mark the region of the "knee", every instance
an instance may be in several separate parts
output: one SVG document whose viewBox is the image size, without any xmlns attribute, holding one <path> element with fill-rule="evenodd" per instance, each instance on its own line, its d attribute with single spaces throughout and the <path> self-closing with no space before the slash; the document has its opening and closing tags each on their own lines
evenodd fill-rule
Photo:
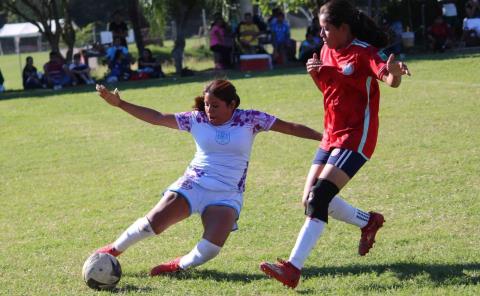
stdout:
<svg viewBox="0 0 480 296">
<path fill-rule="evenodd" d="M 307 201 L 306 215 L 312 218 L 316 218 L 325 222 L 328 223 L 328 210 L 329 204 L 334 197 L 339 191 L 338 187 L 333 183 L 328 180 L 324 179 L 319 179 L 317 183 L 313 186 Z"/>
</svg>

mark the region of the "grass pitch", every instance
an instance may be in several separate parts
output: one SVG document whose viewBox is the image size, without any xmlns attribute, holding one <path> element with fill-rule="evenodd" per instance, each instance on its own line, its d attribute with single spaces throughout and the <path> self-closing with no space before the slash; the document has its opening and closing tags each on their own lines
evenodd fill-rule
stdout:
<svg viewBox="0 0 480 296">
<path fill-rule="evenodd" d="M 239 231 L 232 233 L 221 253 L 216 259 L 190 272 L 175 276 L 150 278 L 146 275 L 152 266 L 188 252 L 197 242 L 202 232 L 200 220 L 195 216 L 171 228 L 161 235 L 138 243 L 120 257 L 124 275 L 113 294 L 132 295 L 474 295 L 480 294 L 479 224 L 480 220 L 480 108 L 479 55 L 439 59 L 435 56 L 408 61 L 413 77 L 405 78 L 399 90 L 382 86 L 379 142 L 374 156 L 342 192 L 345 199 L 362 209 L 380 211 L 385 215 L 387 222 L 379 233 L 376 245 L 366 257 L 357 256 L 357 245 L 360 233 L 355 227 L 332 220 L 306 264 L 300 286 L 294 292 L 267 278 L 258 268 L 259 261 L 288 257 L 304 218 L 300 200 L 304 179 L 318 143 L 271 132 L 259 134 L 254 145 Z M 42 91 L 8 94 L 0 102 L 0 295 L 110 295 L 112 292 L 94 292 L 84 284 L 81 277 L 82 264 L 92 251 L 115 239 L 125 228 L 151 208 L 158 200 L 163 190 L 181 174 L 193 156 L 194 144 L 189 134 L 143 123 L 108 105 L 95 95 L 93 87 L 60 91 Z M 229 73 L 242 99 L 241 107 L 263 110 L 286 120 L 300 122 L 321 130 L 323 116 L 321 96 L 302 68 L 245 75 Z M 134 103 L 148 106 L 164 112 L 187 111 L 209 77 L 195 77 L 187 79 L 147 81 L 119 84 L 122 96 Z"/>
</svg>

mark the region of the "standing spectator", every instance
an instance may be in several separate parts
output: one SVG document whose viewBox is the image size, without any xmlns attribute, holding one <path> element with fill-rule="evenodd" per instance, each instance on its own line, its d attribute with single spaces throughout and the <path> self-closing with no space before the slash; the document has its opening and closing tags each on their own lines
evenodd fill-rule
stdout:
<svg viewBox="0 0 480 296">
<path fill-rule="evenodd" d="M 81 53 L 77 53 L 73 55 L 73 61 L 74 62 L 69 65 L 69 69 L 72 75 L 72 77 L 76 84 L 88 84 L 90 85 L 95 83 L 91 76 L 90 75 L 90 70 L 89 66 L 81 62 Z"/>
<path fill-rule="evenodd" d="M 428 28 L 427 33 L 429 44 L 430 49 L 434 51 L 444 52 L 446 48 L 450 46 L 452 33 L 451 32 L 451 27 L 444 20 L 442 16 L 437 16 L 432 25 Z"/>
<path fill-rule="evenodd" d="M 239 47 L 241 53 L 246 54 L 254 54 L 259 52 L 259 42 L 258 38 L 260 31 L 257 25 L 253 21 L 252 14 L 248 12 L 244 14 L 244 19 L 239 25 L 237 31 Z"/>
<path fill-rule="evenodd" d="M 43 65 L 44 73 L 47 85 L 55 90 L 61 89 L 63 87 L 71 83 L 72 79 L 67 71 L 63 58 L 58 52 L 52 51 L 49 55 L 49 61 Z"/>
<path fill-rule="evenodd" d="M 126 47 L 128 46 L 127 44 L 128 28 L 127 24 L 123 21 L 123 18 L 119 10 L 118 10 L 114 12 L 113 17 L 113 21 L 109 23 L 109 25 L 108 30 L 112 32 L 112 37 L 114 41 L 115 39 L 116 38 L 120 38 L 120 44 Z"/>
<path fill-rule="evenodd" d="M 138 63 L 138 71 L 140 75 L 145 75 L 149 77 L 150 78 L 156 78 L 163 77 L 165 76 L 162 70 L 160 61 L 159 61 L 154 57 L 153 56 L 151 50 L 147 48 L 145 48 L 142 53 L 142 56 L 139 58 Z"/>
<path fill-rule="evenodd" d="M 271 22 L 272 41 L 274 49 L 273 55 L 275 63 L 281 64 L 285 63 L 287 60 L 288 49 L 290 40 L 290 28 L 285 19 L 284 13 L 280 12 Z"/>
<path fill-rule="evenodd" d="M 34 63 L 32 56 L 28 56 L 26 59 L 26 64 L 22 72 L 22 77 L 23 85 L 24 89 L 32 89 L 46 87 L 42 81 L 43 75 L 39 72 L 38 72 L 36 67 L 32 64 Z"/>
<path fill-rule="evenodd" d="M 444 20 L 450 27 L 452 31 L 452 33 L 455 33 L 457 28 L 459 24 L 458 19 L 458 15 L 457 8 L 455 2 L 455 0 L 437 0 L 440 2 L 442 9 L 442 15 Z"/>
<path fill-rule="evenodd" d="M 5 90 L 5 88 L 3 84 L 4 84 L 4 78 L 2 73 L 0 69 L 0 93 L 4 92 Z"/>
<path fill-rule="evenodd" d="M 215 19 L 211 26 L 210 31 L 210 50 L 214 52 L 214 57 L 215 69 L 221 70 L 222 69 L 231 68 L 231 58 L 232 46 L 231 41 L 229 41 L 230 36 L 228 36 L 229 32 L 228 26 L 220 14 L 216 14 Z"/>
</svg>

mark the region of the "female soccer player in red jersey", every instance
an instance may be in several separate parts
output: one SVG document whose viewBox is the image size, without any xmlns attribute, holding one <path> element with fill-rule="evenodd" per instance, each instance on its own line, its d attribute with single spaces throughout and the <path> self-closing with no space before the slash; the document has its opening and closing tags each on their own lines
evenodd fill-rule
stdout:
<svg viewBox="0 0 480 296">
<path fill-rule="evenodd" d="M 321 33 L 324 43 L 319 59 L 316 54 L 307 63 L 307 70 L 324 97 L 324 134 L 307 177 L 302 201 L 305 207 L 306 221 L 301 229 L 288 261 L 281 260 L 277 263 L 262 262 L 260 267 L 263 272 L 294 289 L 299 282 L 302 266 L 321 235 L 328 220 L 328 216 L 358 226 L 361 230 L 361 236 L 358 253 L 363 256 L 369 251 L 375 241 L 375 235 L 384 222 L 383 215 L 373 212 L 367 213 L 350 205 L 337 194 L 348 182 L 371 156 L 375 148 L 378 130 L 379 88 L 377 80 L 381 80 L 392 87 L 398 87 L 401 82 L 401 75 L 410 74 L 406 64 L 395 60 L 393 54 L 384 59 L 377 49 L 387 45 L 387 38 L 384 32 L 367 16 L 358 10 L 347 0 L 332 0 L 321 7 L 319 14 Z"/>
</svg>

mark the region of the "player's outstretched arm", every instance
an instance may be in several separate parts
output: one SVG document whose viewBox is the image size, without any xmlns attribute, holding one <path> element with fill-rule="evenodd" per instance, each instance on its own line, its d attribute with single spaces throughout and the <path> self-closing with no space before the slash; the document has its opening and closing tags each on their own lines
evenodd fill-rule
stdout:
<svg viewBox="0 0 480 296">
<path fill-rule="evenodd" d="M 398 87 L 401 83 L 401 77 L 402 75 L 406 75 L 410 76 L 411 74 L 407 66 L 404 62 L 399 61 L 395 61 L 395 57 L 392 53 L 388 58 L 387 63 L 387 70 L 389 73 L 388 75 L 384 76 L 383 81 L 387 84 L 392 87 Z"/>
<path fill-rule="evenodd" d="M 271 126 L 270 130 L 278 132 L 303 138 L 315 140 L 320 141 L 322 140 L 322 134 L 304 125 L 290 122 L 287 122 L 277 118 L 272 126 Z"/>
<path fill-rule="evenodd" d="M 96 84 L 96 88 L 98 95 L 104 99 L 108 103 L 113 106 L 121 109 L 135 117 L 146 122 L 156 125 L 159 125 L 171 128 L 178 129 L 178 125 L 175 118 L 174 114 L 163 114 L 155 110 L 141 106 L 135 105 L 121 99 L 118 90 L 116 89 L 112 92 L 108 90 L 105 86 Z"/>
</svg>

